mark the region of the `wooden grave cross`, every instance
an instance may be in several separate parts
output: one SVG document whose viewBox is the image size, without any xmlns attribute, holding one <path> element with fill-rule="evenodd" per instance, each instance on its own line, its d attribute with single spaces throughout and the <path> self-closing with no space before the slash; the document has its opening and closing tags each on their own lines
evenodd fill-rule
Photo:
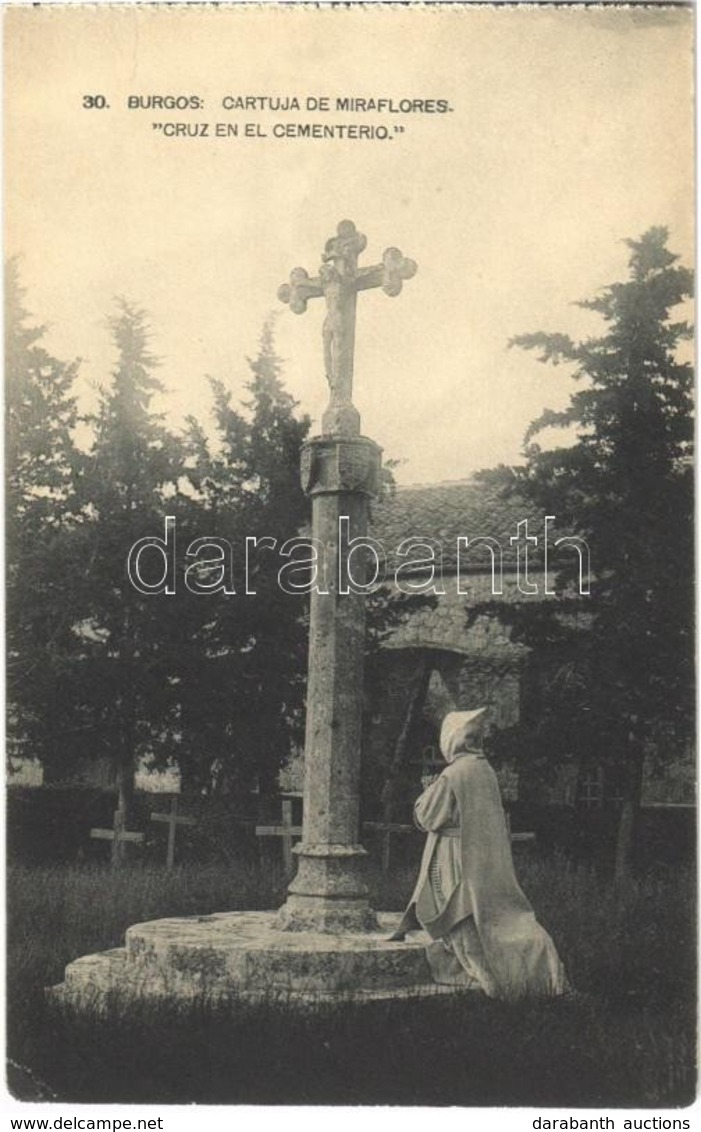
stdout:
<svg viewBox="0 0 701 1132">
<path fill-rule="evenodd" d="M 407 824 L 386 822 L 363 822 L 363 828 L 381 833 L 381 854 L 382 870 L 386 872 L 389 871 L 391 846 L 391 836 L 394 834 L 407 834 L 419 832 L 416 826 Z"/>
<path fill-rule="evenodd" d="M 114 812 L 113 829 L 94 828 L 90 830 L 90 838 L 112 841 L 111 856 L 112 867 L 116 867 L 122 862 L 122 847 L 125 842 L 144 843 L 144 833 L 128 831 L 125 828 L 124 812 L 118 809 Z"/>
<path fill-rule="evenodd" d="M 292 808 L 293 804 L 291 799 L 282 799 L 282 825 L 256 826 L 255 833 L 257 837 L 278 836 L 282 838 L 283 862 L 286 873 L 291 873 L 293 865 L 292 849 L 293 845 L 293 838 L 302 837 L 302 827 L 293 825 L 292 818 Z"/>
<path fill-rule="evenodd" d="M 423 749 L 421 764 L 421 779 L 424 789 L 434 782 L 441 770 L 445 768 L 445 760 L 436 758 L 435 750 L 431 745 Z M 509 811 L 504 807 L 504 814 L 508 833 L 512 844 L 519 843 L 536 843 L 536 832 L 511 832 L 511 816 Z"/>
<path fill-rule="evenodd" d="M 508 810 L 504 808 L 504 815 L 507 829 L 512 844 L 517 843 L 535 843 L 536 839 L 536 832 L 520 832 L 514 833 L 511 829 L 511 816 Z"/>
<path fill-rule="evenodd" d="M 421 780 L 422 788 L 425 789 L 437 778 L 446 765 L 445 760 L 441 757 L 437 757 L 434 746 L 431 745 L 424 747 L 420 761 L 421 769 Z"/>
<path fill-rule="evenodd" d="M 166 866 L 170 871 L 174 866 L 176 832 L 177 826 L 194 826 L 198 823 L 194 818 L 178 815 L 178 798 L 175 794 L 171 801 L 171 807 L 169 813 L 151 813 L 151 820 L 157 822 L 168 824 L 168 836 Z"/>
</svg>

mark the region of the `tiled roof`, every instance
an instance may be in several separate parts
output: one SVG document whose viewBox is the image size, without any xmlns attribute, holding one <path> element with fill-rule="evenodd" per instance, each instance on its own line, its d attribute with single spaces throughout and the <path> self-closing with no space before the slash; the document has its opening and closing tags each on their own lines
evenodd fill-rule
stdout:
<svg viewBox="0 0 701 1132">
<path fill-rule="evenodd" d="M 500 490 L 471 479 L 396 488 L 394 494 L 373 503 L 370 533 L 384 544 L 389 563 L 394 560 L 394 552 L 403 540 L 425 537 L 440 541 L 445 569 L 456 567 L 458 537 L 473 539 L 484 535 L 497 540 L 502 549 L 504 567 L 516 567 L 516 548 L 509 540 L 517 534 L 517 524 L 524 519 L 528 519 L 528 534 L 538 536 L 539 545 L 529 544 L 529 563 L 537 565 L 544 532 L 544 516 L 514 494 L 505 499 Z M 467 569 L 483 565 L 484 570 L 489 570 L 490 556 L 486 549 L 475 549 L 463 559 Z"/>
</svg>

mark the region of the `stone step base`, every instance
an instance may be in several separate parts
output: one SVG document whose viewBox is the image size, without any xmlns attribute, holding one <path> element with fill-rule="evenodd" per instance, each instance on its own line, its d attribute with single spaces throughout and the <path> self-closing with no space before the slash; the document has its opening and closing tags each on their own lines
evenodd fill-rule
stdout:
<svg viewBox="0 0 701 1132">
<path fill-rule="evenodd" d="M 425 933 L 412 933 L 405 942 L 388 941 L 388 936 L 397 928 L 399 914 L 378 913 L 381 932 L 335 935 L 307 932 L 285 932 L 275 928 L 276 912 L 236 912 L 197 917 L 165 919 L 132 926 L 126 933 L 126 947 L 80 958 L 66 967 L 65 982 L 49 991 L 51 999 L 85 1009 L 104 1008 L 112 1000 L 139 998 L 191 1002 L 196 999 L 219 1002 L 282 1000 L 291 1002 L 372 1001 L 394 998 L 420 998 L 455 992 L 453 987 L 438 987 L 432 983 L 424 949 L 429 940 Z"/>
</svg>

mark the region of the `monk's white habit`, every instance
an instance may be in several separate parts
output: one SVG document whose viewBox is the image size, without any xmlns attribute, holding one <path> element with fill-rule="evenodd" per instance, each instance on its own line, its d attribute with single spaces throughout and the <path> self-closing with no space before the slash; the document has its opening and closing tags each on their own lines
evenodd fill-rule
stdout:
<svg viewBox="0 0 701 1132">
<path fill-rule="evenodd" d="M 444 735 L 452 729 L 444 727 L 440 742 L 445 756 L 454 759 L 417 800 L 414 812 L 417 825 L 428 833 L 419 877 L 401 928 L 409 930 L 413 914 L 435 942 L 426 951 L 435 982 L 470 987 L 499 998 L 559 995 L 566 989 L 564 970 L 549 934 L 538 924 L 532 908 L 519 885 L 514 872 L 510 841 L 495 773 L 481 753 L 458 750 L 455 743 L 444 743 Z M 454 737 L 459 716 L 472 718 L 476 713 L 453 713 L 445 720 L 453 725 Z"/>
</svg>

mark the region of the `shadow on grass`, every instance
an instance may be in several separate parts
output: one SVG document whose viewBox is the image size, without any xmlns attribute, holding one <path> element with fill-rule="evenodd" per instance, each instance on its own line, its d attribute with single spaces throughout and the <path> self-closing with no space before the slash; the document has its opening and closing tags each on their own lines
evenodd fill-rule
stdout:
<svg viewBox="0 0 701 1132">
<path fill-rule="evenodd" d="M 120 945 L 126 926 L 144 919 L 245 907 L 274 907 L 282 899 L 282 878 L 257 872 L 186 869 L 167 874 L 154 870 L 61 870 L 11 871 L 9 883 L 10 938 L 8 1043 L 11 1056 L 65 1101 L 127 1103 L 492 1105 L 597 1106 L 672 1106 L 691 1102 L 695 1086 L 695 948 L 692 876 L 676 872 L 643 878 L 623 899 L 599 878 L 560 859 L 534 860 L 521 868 L 523 884 L 556 942 L 578 992 L 561 1000 L 509 1003 L 468 996 L 334 1006 L 324 1003 L 300 1011 L 279 995 L 259 1004 L 233 999 L 225 1005 L 113 1002 L 107 1014 L 47 1004 L 42 987 L 61 981 L 64 965 L 81 954 Z M 373 878 L 376 905 L 402 907 L 412 876 Z"/>
<path fill-rule="evenodd" d="M 171 1004 L 134 1003 L 126 1010 L 116 1001 L 107 1013 L 41 1007 L 42 1040 L 34 1049 L 35 1075 L 48 1081 L 63 1101 L 130 1103 L 492 1105 L 635 1106 L 685 1104 L 693 1099 L 693 1048 L 684 1048 L 681 1036 L 692 1031 L 693 1019 L 677 1009 L 662 1017 L 644 1010 L 609 1015 L 602 1001 L 584 996 L 538 1003 L 507 1004 L 466 996 L 407 1003 L 344 1004 L 341 1009 L 325 1005 L 300 1012 L 278 997 L 257 1005 L 234 1000 L 219 1008 L 192 1003 L 186 1011 Z"/>
</svg>

